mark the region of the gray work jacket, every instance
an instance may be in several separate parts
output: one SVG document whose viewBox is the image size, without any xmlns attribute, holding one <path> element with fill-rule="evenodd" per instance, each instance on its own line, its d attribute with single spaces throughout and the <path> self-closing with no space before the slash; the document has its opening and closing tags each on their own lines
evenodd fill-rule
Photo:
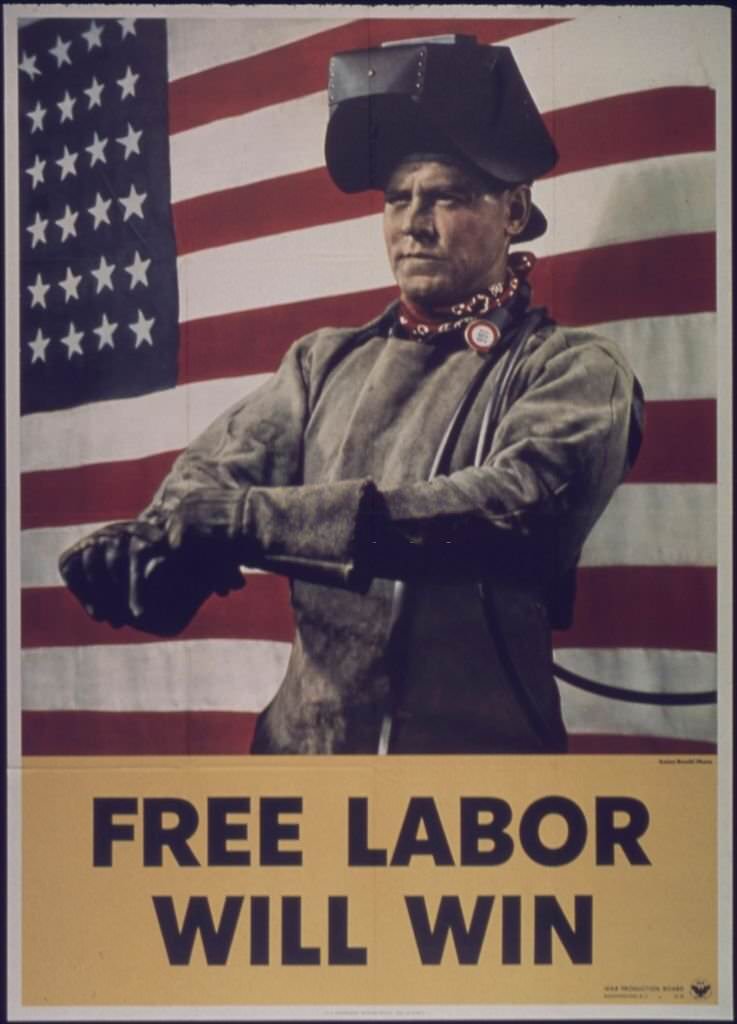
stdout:
<svg viewBox="0 0 737 1024">
<path fill-rule="evenodd" d="M 588 331 L 561 329 L 549 322 L 528 338 L 507 392 L 488 454 L 477 468 L 472 465 L 484 411 L 499 382 L 503 360 L 493 366 L 463 422 L 445 473 L 428 482 L 428 474 L 449 421 L 484 358 L 451 335 L 426 344 L 393 335 L 387 314 L 362 328 L 321 329 L 294 343 L 271 380 L 219 417 L 178 459 L 145 515 L 161 516 L 184 494 L 202 485 L 248 488 L 244 527 L 255 553 L 251 562 L 290 576 L 296 633 L 285 679 L 258 723 L 254 752 L 334 753 L 375 751 L 381 718 L 390 699 L 399 704 L 392 750 L 399 752 L 521 752 L 565 749 L 565 735 L 551 663 L 551 595 L 576 565 L 583 543 L 629 466 L 640 419 L 639 384 L 616 346 Z M 400 629 L 395 624 L 394 577 L 410 580 Z"/>
</svg>

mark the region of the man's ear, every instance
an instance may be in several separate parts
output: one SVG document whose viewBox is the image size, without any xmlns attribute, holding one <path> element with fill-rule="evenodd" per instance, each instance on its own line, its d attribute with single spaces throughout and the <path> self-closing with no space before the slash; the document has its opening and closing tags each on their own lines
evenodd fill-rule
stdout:
<svg viewBox="0 0 737 1024">
<path fill-rule="evenodd" d="M 506 232 L 509 237 L 513 238 L 521 233 L 527 224 L 530 216 L 532 203 L 530 185 L 521 184 L 506 191 L 506 209 L 507 215 Z"/>
</svg>

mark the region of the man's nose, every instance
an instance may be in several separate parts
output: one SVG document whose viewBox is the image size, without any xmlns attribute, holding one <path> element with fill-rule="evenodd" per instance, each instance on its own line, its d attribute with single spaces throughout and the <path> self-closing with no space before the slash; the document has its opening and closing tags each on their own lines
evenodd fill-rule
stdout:
<svg viewBox="0 0 737 1024">
<path fill-rule="evenodd" d="M 432 208 L 429 204 L 423 201 L 421 197 L 414 196 L 406 207 L 404 216 L 403 229 L 405 233 L 413 237 L 431 237 L 435 235 L 435 225 Z"/>
</svg>

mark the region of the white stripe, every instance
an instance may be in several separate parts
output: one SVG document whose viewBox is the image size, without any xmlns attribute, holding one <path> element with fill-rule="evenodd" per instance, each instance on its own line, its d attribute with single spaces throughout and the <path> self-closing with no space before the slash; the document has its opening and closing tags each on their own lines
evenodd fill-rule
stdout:
<svg viewBox="0 0 737 1024">
<path fill-rule="evenodd" d="M 587 566 L 616 565 L 692 565 L 703 566 L 716 564 L 715 488 L 707 485 L 654 485 L 634 484 L 620 487 L 584 548 L 581 564 Z M 61 552 L 102 524 L 91 523 L 64 527 L 26 530 L 21 535 L 21 581 L 23 587 L 49 587 L 63 585 L 56 566 Z"/>
<path fill-rule="evenodd" d="M 602 650 L 568 649 L 556 652 L 556 661 L 564 667 L 598 682 L 655 693 L 706 692 L 716 686 L 716 656 L 711 653 L 636 649 Z M 610 733 L 716 741 L 716 704 L 677 707 L 637 704 L 594 696 L 561 681 L 559 685 L 566 728 L 573 733 Z"/>
<path fill-rule="evenodd" d="M 716 564 L 716 487 L 709 485 L 633 484 L 619 487 L 584 547 L 581 562 L 585 566 L 627 565 L 632 566 L 706 566 Z"/>
<path fill-rule="evenodd" d="M 690 85 L 713 84 L 712 73 L 718 68 L 729 26 L 728 11 L 712 7 L 628 8 L 623 16 L 622 9 L 591 6 L 561 12 L 559 8 L 501 8 L 495 16 L 523 18 L 565 17 L 565 23 L 502 41 L 510 45 L 539 105 L 545 110 L 585 102 L 620 92 L 625 81 L 630 90 L 685 84 Z M 275 47 L 343 22 L 314 18 L 314 12 L 292 7 L 288 19 L 267 19 L 256 9 L 251 17 L 241 8 L 232 18 L 178 19 L 170 21 L 171 77 L 178 77 Z M 404 19 L 435 17 L 446 19 L 483 17 L 483 8 L 457 5 L 420 5 L 393 10 Z M 351 19 L 375 15 L 376 9 L 358 8 L 351 11 Z"/>
<path fill-rule="evenodd" d="M 565 108 L 614 95 L 670 86 L 716 86 L 729 44 L 729 16 L 727 11 L 697 6 L 667 7 L 606 7 L 592 5 L 588 8 L 576 8 L 571 21 L 522 36 L 511 42 L 513 53 L 538 107 L 543 111 Z"/>
<path fill-rule="evenodd" d="M 245 13 L 241 7 L 238 18 L 171 18 L 168 23 L 169 79 L 174 80 L 234 61 L 243 59 L 339 26 L 344 20 L 318 18 L 301 19 L 298 7 L 286 18 L 243 17 Z"/>
<path fill-rule="evenodd" d="M 30 415 L 20 418 L 24 470 L 40 470 L 144 457 L 160 451 L 180 449 L 220 413 L 271 375 L 266 374 L 247 377 L 218 379 L 182 386 L 175 390 L 129 399 L 89 404 L 75 409 Z M 716 378 L 715 314 L 699 314 L 691 316 L 641 319 L 594 325 L 594 330 L 619 342 L 637 371 L 648 400 L 691 399 L 715 396 Z"/>
<path fill-rule="evenodd" d="M 91 523 L 64 527 L 27 530 L 21 533 L 21 587 L 42 587 L 63 586 L 63 581 L 57 567 L 59 557 L 62 552 L 86 535 L 104 524 L 100 523 Z"/>
<path fill-rule="evenodd" d="M 380 216 L 375 215 L 255 239 L 197 252 L 180 257 L 177 261 L 180 302 L 180 320 L 187 321 L 244 310 L 266 307 L 382 287 L 393 284 L 383 245 Z"/>
<path fill-rule="evenodd" d="M 647 401 L 712 398 L 716 397 L 717 361 L 716 314 L 709 313 L 625 320 L 592 325 L 593 330 L 617 343 L 642 383 Z"/>
<path fill-rule="evenodd" d="M 65 648 L 41 648 L 22 652 L 22 708 L 28 710 L 164 711 L 171 710 L 205 710 L 260 711 L 274 695 L 285 671 L 291 645 L 267 641 L 205 640 L 161 643 Z"/>
<path fill-rule="evenodd" d="M 318 167 L 324 164 L 324 135 L 327 122 L 327 94 L 320 91 L 295 100 L 261 109 L 246 115 L 229 118 L 170 136 L 172 202 L 253 183 Z M 202 160 L 203 152 L 218 153 L 218 160 Z"/>
<path fill-rule="evenodd" d="M 673 85 L 708 85 L 711 66 L 701 58 L 715 47 L 704 33 L 704 20 L 690 12 L 675 16 L 665 39 L 661 26 L 658 48 L 653 48 L 647 36 L 640 36 L 638 24 L 652 25 L 653 16 L 638 20 L 638 10 L 629 11 L 626 18 L 599 10 L 596 18 L 588 14 L 567 24 L 537 31 L 504 42 L 510 46 L 541 111 L 567 107 L 620 94 Z M 328 117 L 327 93 L 323 90 L 246 114 L 217 121 L 171 136 L 172 201 L 321 166 L 323 162 L 323 140 Z M 237 22 L 188 22 L 186 27 L 174 26 L 174 41 L 180 33 L 183 45 L 192 46 L 215 65 L 217 52 L 222 52 L 224 61 L 248 55 L 251 46 L 260 51 L 273 33 L 276 42 L 283 23 L 258 23 L 262 32 L 251 40 L 250 28 Z M 632 59 L 632 52 L 647 49 L 649 57 L 640 62 Z M 202 161 L 202 152 L 218 152 L 218 161 Z M 591 63 L 588 74 L 581 72 L 581 63 Z M 298 22 L 294 37 L 303 30 Z"/>
<path fill-rule="evenodd" d="M 295 302 L 391 285 L 392 278 L 384 250 L 380 214 L 288 232 L 188 254 L 177 259 L 181 320 L 185 321 L 245 310 Z M 713 172 L 714 154 L 689 154 L 600 168 L 543 181 L 536 186 L 537 197 L 550 218 L 551 230 L 534 244 L 538 257 L 608 245 L 713 230 L 715 225 Z"/>
<path fill-rule="evenodd" d="M 314 17 L 314 12 L 292 5 L 286 18 L 263 17 L 263 10 L 254 9 L 252 17 L 243 7 L 224 11 L 219 18 L 170 18 L 168 34 L 169 50 L 169 78 L 173 80 L 262 53 L 376 14 L 376 8 L 353 8 L 350 18 L 330 19 Z M 419 18 L 435 17 L 450 21 L 456 18 L 495 21 L 499 16 L 484 17 L 478 6 L 462 9 L 462 5 L 421 5 L 411 8 L 395 8 L 391 13 L 404 21 Z M 502 16 L 535 21 L 539 18 L 560 16 L 558 11 L 515 8 L 503 12 Z M 504 40 L 516 48 L 517 39 Z"/>
<path fill-rule="evenodd" d="M 112 400 L 50 413 L 38 413 L 21 418 L 21 461 L 24 471 L 52 469 L 137 458 L 181 448 L 203 430 L 213 418 L 266 381 L 270 374 L 228 378 L 196 383 L 131 399 Z"/>
<path fill-rule="evenodd" d="M 713 153 L 692 153 L 635 161 L 567 174 L 538 182 L 533 189 L 535 197 L 548 217 L 549 227 L 545 235 L 534 243 L 536 255 L 540 257 L 610 245 L 714 230 L 716 225 L 715 206 L 715 159 Z"/>
<path fill-rule="evenodd" d="M 78 648 L 42 648 L 22 652 L 23 710 L 173 711 L 180 710 L 261 711 L 276 692 L 285 671 L 290 645 L 263 641 L 212 640 Z M 710 689 L 714 686 L 715 655 L 692 652 L 624 650 L 618 651 L 559 651 L 557 660 L 569 668 L 611 685 L 678 692 Z M 560 684 L 566 724 L 571 732 L 603 732 L 668 736 L 710 740 L 714 738 L 715 714 L 714 705 L 680 708 L 664 708 L 620 702 L 590 696 L 564 683 Z"/>
</svg>

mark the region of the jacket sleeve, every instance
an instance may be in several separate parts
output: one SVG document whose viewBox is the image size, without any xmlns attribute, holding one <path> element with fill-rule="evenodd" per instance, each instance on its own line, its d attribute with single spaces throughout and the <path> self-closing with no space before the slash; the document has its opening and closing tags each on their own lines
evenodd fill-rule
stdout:
<svg viewBox="0 0 737 1024">
<path fill-rule="evenodd" d="M 298 483 L 301 475 L 303 437 L 308 403 L 305 363 L 309 361 L 309 345 L 298 342 L 289 350 L 275 374 L 264 384 L 223 413 L 179 455 L 148 506 L 139 518 L 162 522 L 184 496 L 203 487 L 232 489 L 255 486 L 280 486 Z"/>
<path fill-rule="evenodd" d="M 492 572 L 550 574 L 551 578 L 575 564 L 583 542 L 634 458 L 641 414 L 641 391 L 630 370 L 607 343 L 594 340 L 569 344 L 560 330 L 524 360 L 484 463 L 432 479 L 380 490 L 368 479 L 307 486 L 252 487 L 245 504 L 243 530 L 253 542 L 256 564 L 299 577 L 364 587 L 372 577 L 482 578 Z"/>
<path fill-rule="evenodd" d="M 222 414 L 182 452 L 139 519 L 162 525 L 185 496 L 203 488 L 238 489 L 247 493 L 241 546 L 242 562 L 281 573 L 341 585 L 353 585 L 358 547 L 357 534 L 363 522 L 362 513 L 375 489 L 368 479 L 323 485 L 302 485 L 303 446 L 311 399 L 311 364 L 315 335 L 309 335 L 293 345 L 271 380 Z"/>
</svg>

